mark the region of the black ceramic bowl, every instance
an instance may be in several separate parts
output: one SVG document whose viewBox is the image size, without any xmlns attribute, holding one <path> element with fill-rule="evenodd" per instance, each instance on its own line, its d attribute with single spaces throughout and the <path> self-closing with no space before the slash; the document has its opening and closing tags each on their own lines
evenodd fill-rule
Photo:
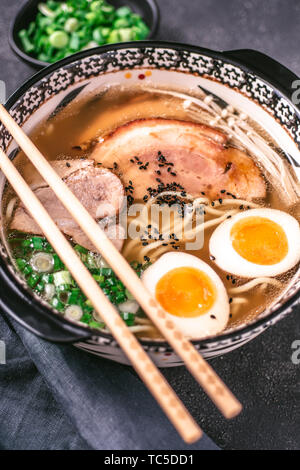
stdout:
<svg viewBox="0 0 300 470">
<path fill-rule="evenodd" d="M 189 45 L 152 41 L 134 43 L 114 44 L 80 52 L 42 70 L 20 87 L 5 105 L 18 124 L 24 128 L 25 132 L 30 133 L 40 121 L 46 119 L 70 105 L 73 99 L 79 96 L 83 99 L 91 93 L 98 93 L 110 83 L 139 85 L 141 79 L 145 85 L 160 87 L 165 84 L 174 86 L 186 93 L 199 88 L 224 110 L 230 105 L 253 119 L 271 134 L 300 180 L 300 108 L 293 103 L 294 84 L 297 77 L 282 65 L 258 51 L 245 50 L 218 52 Z M 86 327 L 81 323 L 73 323 L 53 310 L 30 290 L 15 268 L 8 253 L 6 238 L 0 233 L 0 309 L 37 335 L 55 342 L 71 342 L 85 351 L 117 361 L 129 363 L 112 336 L 102 331 Z M 193 341 L 196 348 L 207 358 L 215 357 L 240 347 L 289 314 L 300 304 L 300 269 L 298 269 L 287 288 L 276 301 L 250 322 L 229 329 L 214 337 Z M 181 360 L 165 341 L 144 339 L 140 342 L 156 363 L 161 367 L 182 365 Z M 0 124 L 0 147 L 13 159 L 18 152 L 18 147 L 4 127 Z M 0 171 L 0 202 L 5 186 L 5 177 Z M 277 177 L 280 182 L 282 173 Z"/>
<path fill-rule="evenodd" d="M 18 35 L 19 31 L 27 28 L 31 21 L 33 21 L 38 11 L 37 6 L 42 0 L 26 0 L 21 6 L 16 16 L 11 24 L 9 34 L 9 43 L 13 51 L 23 60 L 29 63 L 33 66 L 38 69 L 49 65 L 49 63 L 43 62 L 24 52 L 21 42 Z M 130 7 L 133 11 L 141 16 L 149 28 L 150 30 L 147 40 L 154 37 L 159 25 L 159 11 L 156 0 L 108 0 L 108 2 L 117 8 L 125 5 Z"/>
</svg>

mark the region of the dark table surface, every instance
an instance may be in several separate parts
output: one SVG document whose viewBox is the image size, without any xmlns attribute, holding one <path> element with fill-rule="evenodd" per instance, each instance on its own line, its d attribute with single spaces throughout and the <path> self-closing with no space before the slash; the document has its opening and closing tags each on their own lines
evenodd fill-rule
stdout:
<svg viewBox="0 0 300 470">
<path fill-rule="evenodd" d="M 227 383 L 244 405 L 244 412 L 233 421 L 227 421 L 221 417 L 214 407 L 184 368 L 166 369 L 164 372 L 171 384 L 205 431 L 217 444 L 226 449 L 300 449 L 300 365 L 293 364 L 291 359 L 293 342 L 300 339 L 300 323 L 298 310 L 254 340 L 241 348 L 222 357 L 213 360 L 212 365 Z M 252 48 L 269 54 L 300 76 L 299 44 L 300 2 L 296 0 L 207 0 L 158 0 L 161 12 L 161 24 L 157 35 L 157 39 L 181 41 L 217 50 Z M 6 82 L 8 96 L 34 72 L 31 67 L 21 62 L 10 50 L 7 40 L 9 24 L 22 1 L 16 0 L 1 0 L 0 31 L 0 78 Z"/>
</svg>

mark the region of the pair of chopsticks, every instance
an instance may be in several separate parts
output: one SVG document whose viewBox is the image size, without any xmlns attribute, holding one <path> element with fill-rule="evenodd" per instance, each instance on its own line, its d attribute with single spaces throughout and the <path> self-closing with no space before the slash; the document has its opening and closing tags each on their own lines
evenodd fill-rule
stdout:
<svg viewBox="0 0 300 470">
<path fill-rule="evenodd" d="M 87 236 L 135 298 L 145 312 L 175 351 L 198 382 L 226 418 L 232 418 L 240 412 L 243 407 L 195 348 L 175 326 L 173 322 L 144 285 L 122 255 L 118 251 L 97 223 L 58 175 L 42 154 L 9 114 L 4 107 L 0 104 L 0 119 L 38 171 Z M 46 237 L 92 304 L 95 309 L 127 356 L 138 374 L 148 388 L 184 440 L 189 444 L 201 438 L 202 431 L 142 347 L 100 288 L 65 237 L 58 228 L 38 199 L 5 153 L 0 148 L 0 168 L 33 218 L 38 224 Z"/>
</svg>

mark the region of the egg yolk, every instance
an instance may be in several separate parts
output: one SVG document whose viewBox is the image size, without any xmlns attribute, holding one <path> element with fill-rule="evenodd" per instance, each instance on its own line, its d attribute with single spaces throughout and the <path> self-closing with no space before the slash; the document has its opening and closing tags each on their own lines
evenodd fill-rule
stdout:
<svg viewBox="0 0 300 470">
<path fill-rule="evenodd" d="M 245 259 L 250 262 L 261 265 L 271 265 L 276 264 L 284 259 L 288 252 L 288 243 L 286 235 L 281 226 L 269 219 L 261 217 L 247 217 L 239 221 L 232 227 L 230 235 L 233 247 L 238 254 Z"/>
<path fill-rule="evenodd" d="M 180 317 L 196 317 L 205 313 L 213 306 L 216 296 L 215 288 L 211 280 L 207 274 L 197 269 L 189 267 L 179 267 L 169 271 L 159 280 L 156 286 L 156 298 L 165 310 L 171 314 Z"/>
</svg>

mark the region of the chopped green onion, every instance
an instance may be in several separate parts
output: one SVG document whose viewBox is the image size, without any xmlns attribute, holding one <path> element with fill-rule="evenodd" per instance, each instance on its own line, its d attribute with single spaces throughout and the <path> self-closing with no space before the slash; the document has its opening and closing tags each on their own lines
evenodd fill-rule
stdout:
<svg viewBox="0 0 300 470">
<path fill-rule="evenodd" d="M 89 322 L 88 325 L 91 328 L 102 329 L 106 326 L 105 325 L 104 323 L 101 323 L 93 320 Z"/>
<path fill-rule="evenodd" d="M 53 284 L 54 280 L 54 278 L 53 274 L 43 274 L 42 276 L 42 280 L 47 284 Z"/>
<path fill-rule="evenodd" d="M 91 252 L 88 252 L 86 260 L 88 267 L 88 268 L 95 269 L 99 269 L 100 267 L 100 263 L 101 257 L 98 255 Z"/>
<path fill-rule="evenodd" d="M 105 277 L 101 275 L 94 274 L 93 277 L 96 281 L 98 283 L 102 283 L 105 279 Z"/>
<path fill-rule="evenodd" d="M 37 285 L 35 286 L 35 290 L 41 293 L 42 292 L 43 292 L 45 287 L 45 283 L 43 281 L 39 281 Z"/>
<path fill-rule="evenodd" d="M 127 325 L 128 326 L 133 326 L 135 323 L 135 315 L 131 313 L 126 312 L 122 312 L 120 315 L 123 319 Z"/>
<path fill-rule="evenodd" d="M 44 15 L 53 18 L 55 17 L 55 12 L 50 9 L 47 4 L 43 3 L 39 3 L 38 6 L 38 10 Z"/>
<path fill-rule="evenodd" d="M 69 46 L 72 51 L 75 51 L 79 49 L 80 45 L 80 38 L 78 34 L 77 33 L 73 33 L 71 36 L 70 43 L 69 41 Z M 76 250 L 80 255 L 84 254 L 84 253 L 78 250 Z"/>
<path fill-rule="evenodd" d="M 21 271 L 23 271 L 27 264 L 27 261 L 26 260 L 21 258 L 17 258 L 16 261 L 16 263 L 18 267 Z"/>
<path fill-rule="evenodd" d="M 23 268 L 23 272 L 26 276 L 27 275 L 33 272 L 33 271 L 32 267 L 28 264 Z"/>
<path fill-rule="evenodd" d="M 74 247 L 74 250 L 78 251 L 78 252 L 87 254 L 88 252 L 88 250 L 82 246 L 78 244 L 77 243 Z"/>
<path fill-rule="evenodd" d="M 54 264 L 54 259 L 52 255 L 48 253 L 41 252 L 37 252 L 39 253 L 34 254 L 31 259 L 30 261 L 32 268 L 36 271 L 40 273 L 47 273 L 51 271 L 52 271 Z"/>
<path fill-rule="evenodd" d="M 55 273 L 54 272 L 53 278 L 54 276 L 54 283 L 56 287 L 66 284 L 72 284 L 72 281 L 71 276 L 69 271 L 59 271 Z"/>
<path fill-rule="evenodd" d="M 59 292 L 66 292 L 71 290 L 71 285 L 69 284 L 58 284 L 60 285 L 56 286 L 56 291 Z"/>
<path fill-rule="evenodd" d="M 90 7 L 91 11 L 95 11 L 100 10 L 102 5 L 103 5 L 104 1 L 102 0 L 95 0 L 97 1 L 93 1 L 90 5 Z"/>
<path fill-rule="evenodd" d="M 36 286 L 40 279 L 40 275 L 39 275 L 35 273 L 31 273 L 27 279 L 27 284 L 32 288 L 34 288 Z"/>
<path fill-rule="evenodd" d="M 73 17 L 69 18 L 68 19 L 64 25 L 64 30 L 68 33 L 72 33 L 76 31 L 78 27 L 79 23 L 77 19 Z"/>
<path fill-rule="evenodd" d="M 51 305 L 56 309 L 59 311 L 63 311 L 64 309 L 64 303 L 61 302 L 59 298 L 55 297 L 53 297 L 51 301 Z"/>
<path fill-rule="evenodd" d="M 115 286 L 117 281 L 116 282 L 116 278 L 112 277 L 110 279 L 109 277 L 106 281 L 106 286 Z"/>
<path fill-rule="evenodd" d="M 84 311 L 85 312 L 89 313 L 93 311 L 94 309 L 92 305 L 88 299 L 87 301 L 82 304 L 82 307 Z"/>
<path fill-rule="evenodd" d="M 85 312 L 82 317 L 81 320 L 81 322 L 89 324 L 91 320 L 92 321 L 93 319 L 92 315 L 91 313 L 87 313 Z"/>
<path fill-rule="evenodd" d="M 134 300 L 134 297 L 128 289 L 126 287 L 125 292 L 126 296 L 128 300 Z"/>
<path fill-rule="evenodd" d="M 77 305 L 80 303 L 81 303 L 82 298 L 82 294 L 80 290 L 81 289 L 72 289 L 70 294 L 69 295 L 67 302 L 70 305 Z"/>
<path fill-rule="evenodd" d="M 96 28 L 95 28 L 93 32 L 93 39 L 99 44 L 103 44 L 105 43 L 105 39 L 102 33 L 102 28 L 100 27 Z"/>
<path fill-rule="evenodd" d="M 134 300 L 128 300 L 118 305 L 119 310 L 122 312 L 126 312 L 134 314 L 136 314 L 139 309 L 139 304 Z"/>
<path fill-rule="evenodd" d="M 65 313 L 65 315 L 67 319 L 79 321 L 81 318 L 83 314 L 83 312 L 80 306 L 76 305 L 70 305 L 66 308 Z"/>
<path fill-rule="evenodd" d="M 130 28 L 123 28 L 118 30 L 120 39 L 120 41 L 125 42 L 125 41 L 129 41 L 133 38 L 132 31 Z"/>
<path fill-rule="evenodd" d="M 113 272 L 114 271 L 110 268 L 100 268 L 100 274 L 105 276 L 107 277 L 112 276 Z"/>
<path fill-rule="evenodd" d="M 118 30 L 112 30 L 107 39 L 107 43 L 112 43 L 119 42 L 120 40 L 120 35 Z"/>
<path fill-rule="evenodd" d="M 31 55 L 44 62 L 52 63 L 77 51 L 108 43 L 138 39 L 145 39 L 149 33 L 149 29 L 140 16 L 132 11 L 128 5 L 117 8 L 103 0 L 67 0 L 63 2 L 51 0 L 46 0 L 38 4 L 38 12 L 34 20 L 30 22 L 27 28 L 19 31 L 19 36 L 22 47 L 26 53 Z"/>
<path fill-rule="evenodd" d="M 30 40 L 26 31 L 24 29 L 19 32 L 19 37 L 22 43 L 23 48 L 26 53 L 30 53 L 34 51 L 35 48 L 33 43 Z"/>
<path fill-rule="evenodd" d="M 132 12 L 130 8 L 126 6 L 125 6 L 118 8 L 116 11 L 116 16 L 120 17 L 121 18 L 131 15 Z"/>
<path fill-rule="evenodd" d="M 56 271 L 60 270 L 64 268 L 64 265 L 60 259 L 57 254 L 55 254 L 53 255 L 54 263 L 53 270 Z"/>
<path fill-rule="evenodd" d="M 46 284 L 45 286 L 44 293 L 45 299 L 49 301 L 54 297 L 55 293 L 55 288 L 54 284 Z"/>
<path fill-rule="evenodd" d="M 62 49 L 66 47 L 69 41 L 69 37 L 67 33 L 63 31 L 56 31 L 52 33 L 49 38 L 49 41 L 52 46 L 57 49 Z"/>
<path fill-rule="evenodd" d="M 114 26 L 116 29 L 123 28 L 127 28 L 131 26 L 130 22 L 128 18 L 122 17 L 123 18 L 118 18 L 118 19 L 114 21 Z"/>
<path fill-rule="evenodd" d="M 109 15 L 112 14 L 115 10 L 115 8 L 113 6 L 106 3 L 107 4 L 104 4 L 101 8 L 102 13 L 107 14 L 105 15 Z"/>
<path fill-rule="evenodd" d="M 124 302 L 125 302 L 126 298 L 125 294 L 123 293 L 118 293 L 115 297 L 115 302 L 116 304 L 120 304 Z"/>
<path fill-rule="evenodd" d="M 106 27 L 102 27 L 101 30 L 102 35 L 105 39 L 105 41 L 108 37 L 110 33 L 110 28 Z"/>
</svg>

